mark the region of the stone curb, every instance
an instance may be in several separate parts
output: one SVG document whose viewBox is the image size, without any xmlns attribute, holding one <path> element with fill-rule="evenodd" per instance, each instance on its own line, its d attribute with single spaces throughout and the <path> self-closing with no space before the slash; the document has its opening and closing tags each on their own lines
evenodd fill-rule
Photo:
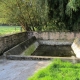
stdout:
<svg viewBox="0 0 80 80">
<path fill-rule="evenodd" d="M 77 58 L 73 56 L 71 57 L 54 57 L 42 56 L 24 56 L 12 55 L 7 55 L 5 58 L 9 60 L 47 60 L 60 59 L 65 61 L 69 61 L 75 63 L 77 62 L 78 64 L 80 62 L 80 58 Z"/>
</svg>

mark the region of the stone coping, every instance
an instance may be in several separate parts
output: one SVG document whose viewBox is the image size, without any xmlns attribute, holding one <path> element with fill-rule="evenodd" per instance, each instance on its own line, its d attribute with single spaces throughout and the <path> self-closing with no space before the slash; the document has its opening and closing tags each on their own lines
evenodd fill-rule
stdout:
<svg viewBox="0 0 80 80">
<path fill-rule="evenodd" d="M 44 45 L 71 45 L 73 43 L 70 41 L 58 40 L 38 40 L 39 44 Z"/>
<path fill-rule="evenodd" d="M 9 60 L 47 60 L 60 59 L 65 61 L 69 61 L 75 63 L 76 63 L 80 62 L 80 58 L 77 58 L 73 56 L 71 57 L 55 57 L 43 56 L 27 56 L 15 55 L 7 55 L 5 58 Z"/>
</svg>

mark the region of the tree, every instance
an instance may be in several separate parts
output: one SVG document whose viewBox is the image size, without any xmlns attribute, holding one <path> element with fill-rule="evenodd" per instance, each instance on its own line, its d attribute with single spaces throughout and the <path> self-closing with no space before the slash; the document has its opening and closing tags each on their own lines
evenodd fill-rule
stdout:
<svg viewBox="0 0 80 80">
<path fill-rule="evenodd" d="M 67 3 L 68 3 L 68 0 L 48 0 L 48 6 L 49 8 L 48 15 L 50 22 L 52 21 L 56 26 L 58 30 L 64 30 L 69 28 L 67 27 L 65 27 L 69 25 L 67 25 L 68 23 L 69 17 L 67 16 L 65 12 Z"/>
<path fill-rule="evenodd" d="M 79 27 L 80 23 L 80 15 L 79 17 L 80 11 L 80 0 L 0 0 L 0 21 L 1 23 L 16 24 L 14 23 L 21 25 L 23 29 L 27 31 L 34 30 L 42 31 L 45 30 L 67 30 L 71 31 L 78 30 L 80 29 Z"/>
<path fill-rule="evenodd" d="M 68 4 L 67 5 L 69 9 L 70 7 L 73 11 L 77 11 L 80 7 L 80 0 L 69 0 Z"/>
<path fill-rule="evenodd" d="M 80 31 L 80 26 L 79 28 L 80 24 L 80 14 L 79 16 L 80 12 L 80 0 L 69 0 L 68 4 L 67 5 L 66 13 L 69 15 L 70 19 L 70 23 L 72 23 L 72 29 L 75 31 Z"/>
<path fill-rule="evenodd" d="M 80 27 L 80 14 L 79 16 L 80 12 L 80 0 L 48 0 L 48 8 L 49 6 L 48 16 L 51 23 L 51 21 L 57 26 L 55 27 L 59 30 L 64 30 L 75 31 L 79 31 L 80 29 L 79 25 Z"/>
<path fill-rule="evenodd" d="M 3 18 L 5 19 L 5 23 L 13 23 L 20 24 L 24 30 L 34 30 L 34 26 L 37 25 L 43 24 L 42 23 L 43 21 L 43 23 L 48 19 L 45 19 L 46 15 L 45 12 L 46 14 L 46 7 L 44 7 L 44 2 L 48 0 L 40 0 L 42 1 L 36 0 L 1 0 L 0 3 L 0 8 L 1 6 L 0 10 L 0 14 L 4 14 L 1 16 L 0 15 L 0 19 Z"/>
</svg>

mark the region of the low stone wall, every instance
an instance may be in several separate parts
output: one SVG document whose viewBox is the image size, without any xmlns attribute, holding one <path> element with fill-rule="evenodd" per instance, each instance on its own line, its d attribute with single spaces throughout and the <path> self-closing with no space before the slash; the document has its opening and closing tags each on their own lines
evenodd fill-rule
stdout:
<svg viewBox="0 0 80 80">
<path fill-rule="evenodd" d="M 27 49 L 28 49 L 29 46 L 33 44 L 36 40 L 36 38 L 34 37 L 32 37 L 28 39 L 17 45 L 5 52 L 4 51 L 4 56 L 13 55 L 19 55 Z"/>
<path fill-rule="evenodd" d="M 22 32 L 24 33 L 19 33 L 5 36 L 1 37 L 0 38 L 0 56 L 2 54 L 9 49 L 18 44 L 26 40 L 28 37 L 26 32 Z"/>
<path fill-rule="evenodd" d="M 76 38 L 73 43 L 72 46 L 71 46 L 77 58 L 80 58 L 80 39 L 78 38 Z"/>
<path fill-rule="evenodd" d="M 80 38 L 80 33 L 78 32 L 29 32 L 28 34 L 31 38 L 31 36 L 35 36 L 37 39 L 50 40 L 68 40 L 73 41 L 75 38 L 76 37 Z"/>
</svg>

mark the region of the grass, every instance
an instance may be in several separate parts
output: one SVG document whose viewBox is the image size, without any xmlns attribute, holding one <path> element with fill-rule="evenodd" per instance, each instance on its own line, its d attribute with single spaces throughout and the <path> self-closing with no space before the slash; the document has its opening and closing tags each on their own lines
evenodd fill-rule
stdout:
<svg viewBox="0 0 80 80">
<path fill-rule="evenodd" d="M 79 63 L 73 64 L 69 62 L 64 62 L 60 60 L 53 60 L 55 61 L 51 61 L 53 62 L 48 66 L 47 67 L 42 69 L 37 72 L 32 76 L 27 80 L 80 80 L 80 64 Z"/>
<path fill-rule="evenodd" d="M 4 35 L 11 34 L 15 33 L 20 32 L 20 28 L 22 27 L 19 26 L 0 26 L 0 36 Z"/>
</svg>

